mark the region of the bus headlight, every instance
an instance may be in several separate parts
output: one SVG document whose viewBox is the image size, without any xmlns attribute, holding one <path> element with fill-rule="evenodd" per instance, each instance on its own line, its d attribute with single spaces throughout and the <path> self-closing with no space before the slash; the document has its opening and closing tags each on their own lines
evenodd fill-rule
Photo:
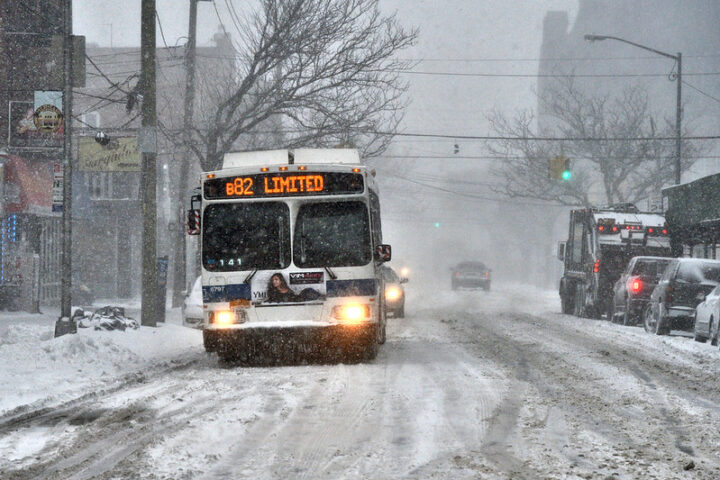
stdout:
<svg viewBox="0 0 720 480">
<path fill-rule="evenodd" d="M 209 323 L 214 324 L 220 327 L 234 325 L 232 324 L 244 323 L 246 320 L 246 314 L 244 310 L 234 309 L 236 310 L 221 310 L 213 312 L 211 314 Z"/>
<path fill-rule="evenodd" d="M 399 299 L 402 295 L 402 293 L 398 287 L 389 287 L 385 292 L 385 296 L 388 301 L 394 301 Z"/>
<path fill-rule="evenodd" d="M 351 304 L 338 305 L 333 308 L 333 317 L 346 323 L 357 323 L 370 318 L 370 309 L 368 304 L 364 304 L 349 303 Z"/>
</svg>

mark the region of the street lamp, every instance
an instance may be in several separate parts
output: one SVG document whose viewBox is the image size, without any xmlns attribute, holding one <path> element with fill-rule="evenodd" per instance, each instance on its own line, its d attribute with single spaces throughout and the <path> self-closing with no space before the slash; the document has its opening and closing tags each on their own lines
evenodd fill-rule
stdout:
<svg viewBox="0 0 720 480">
<path fill-rule="evenodd" d="M 600 41 L 609 39 L 614 40 L 634 46 L 677 61 L 677 74 L 675 79 L 677 83 L 676 127 L 676 148 L 675 171 L 675 185 L 681 182 L 681 98 L 682 72 L 682 54 L 679 52 L 675 55 L 670 54 L 620 38 L 612 36 L 589 34 L 584 36 L 584 39 L 591 42 L 596 41 Z"/>
</svg>

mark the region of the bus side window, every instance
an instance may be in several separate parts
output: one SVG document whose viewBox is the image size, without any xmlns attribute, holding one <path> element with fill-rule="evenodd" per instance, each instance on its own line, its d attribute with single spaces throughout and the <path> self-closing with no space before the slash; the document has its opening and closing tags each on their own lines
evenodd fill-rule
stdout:
<svg viewBox="0 0 720 480">
<path fill-rule="evenodd" d="M 374 246 L 382 244 L 382 235 L 380 213 L 379 197 L 375 192 L 371 191 L 369 192 L 370 202 L 371 232 L 372 240 Z"/>
</svg>

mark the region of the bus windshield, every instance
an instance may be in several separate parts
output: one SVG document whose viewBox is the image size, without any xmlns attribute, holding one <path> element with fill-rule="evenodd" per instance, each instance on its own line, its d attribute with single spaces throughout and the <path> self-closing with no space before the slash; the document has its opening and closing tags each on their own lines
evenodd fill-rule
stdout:
<svg viewBox="0 0 720 480">
<path fill-rule="evenodd" d="M 204 212 L 203 222 L 202 261 L 205 269 L 216 272 L 261 269 L 282 269 L 288 267 L 291 261 L 290 254 L 289 209 L 284 202 L 253 202 L 251 203 L 226 203 L 209 205 Z"/>
<path fill-rule="evenodd" d="M 359 201 L 345 201 L 343 202 L 323 202 L 303 204 L 299 210 L 294 235 L 293 255 L 295 264 L 299 267 L 306 268 L 352 266 L 368 265 L 372 258 L 368 214 L 366 204 Z"/>
</svg>

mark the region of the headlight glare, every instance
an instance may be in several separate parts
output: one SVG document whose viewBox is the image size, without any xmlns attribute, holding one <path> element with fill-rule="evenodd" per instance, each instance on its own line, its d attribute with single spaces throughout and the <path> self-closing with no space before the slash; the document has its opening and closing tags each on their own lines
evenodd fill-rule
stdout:
<svg viewBox="0 0 720 480">
<path fill-rule="evenodd" d="M 370 318 L 370 309 L 368 304 L 354 304 L 348 304 L 340 305 L 333 307 L 333 317 L 347 323 L 357 323 L 363 320 Z"/>
<path fill-rule="evenodd" d="M 395 287 L 388 287 L 390 288 L 386 289 L 385 294 L 386 299 L 391 301 L 399 299 L 401 296 L 401 292 L 399 288 Z"/>
<path fill-rule="evenodd" d="M 221 310 L 210 313 L 209 323 L 220 327 L 231 326 L 229 325 L 244 323 L 247 319 L 247 315 L 245 311 L 241 309 L 236 309 L 232 310 Z"/>
</svg>

